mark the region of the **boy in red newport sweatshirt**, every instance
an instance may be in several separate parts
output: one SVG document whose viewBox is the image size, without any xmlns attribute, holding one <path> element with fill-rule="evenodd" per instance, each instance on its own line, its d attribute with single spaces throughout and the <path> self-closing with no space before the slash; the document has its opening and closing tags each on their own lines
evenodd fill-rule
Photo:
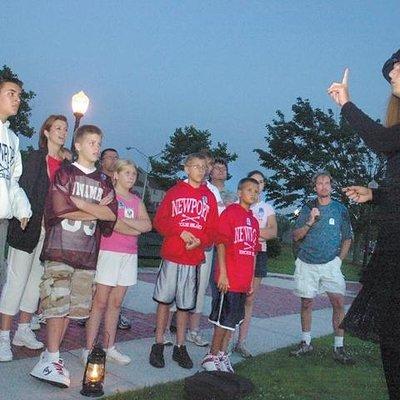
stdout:
<svg viewBox="0 0 400 400">
<path fill-rule="evenodd" d="M 153 220 L 153 225 L 164 238 L 161 250 L 162 262 L 154 291 L 153 298 L 158 304 L 156 318 L 156 342 L 152 347 L 149 359 L 150 364 L 157 368 L 161 368 L 165 365 L 163 353 L 164 347 L 164 333 L 168 320 L 170 305 L 175 302 L 177 309 L 177 327 L 176 344 L 173 350 L 173 359 L 183 368 L 193 368 L 193 363 L 186 350 L 185 338 L 188 315 L 188 311 L 194 309 L 196 305 L 198 268 L 204 261 L 204 249 L 210 246 L 213 242 L 213 233 L 216 226 L 218 214 L 215 197 L 203 182 L 207 166 L 204 155 L 194 153 L 187 157 L 184 164 L 184 170 L 188 177 L 187 182 L 181 181 L 168 190 Z"/>
<path fill-rule="evenodd" d="M 216 237 L 218 260 L 216 275 L 219 295 L 213 299 L 211 313 L 209 319 L 215 326 L 210 352 L 203 358 L 202 367 L 209 371 L 219 370 L 229 372 L 234 372 L 226 351 L 232 333 L 237 325 L 244 321 L 246 296 L 252 292 L 254 273 L 255 258 L 259 244 L 259 225 L 250 208 L 253 203 L 257 202 L 259 193 L 259 186 L 257 181 L 251 178 L 244 178 L 239 183 L 238 188 L 239 204 L 232 204 L 223 211 L 219 220 Z"/>
</svg>

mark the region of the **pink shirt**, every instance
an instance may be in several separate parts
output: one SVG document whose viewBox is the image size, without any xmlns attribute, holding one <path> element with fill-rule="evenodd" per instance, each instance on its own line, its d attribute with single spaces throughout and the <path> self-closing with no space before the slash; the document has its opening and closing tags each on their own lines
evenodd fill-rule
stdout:
<svg viewBox="0 0 400 400">
<path fill-rule="evenodd" d="M 102 236 L 100 245 L 100 249 L 110 251 L 121 253 L 133 254 L 137 254 L 137 248 L 138 236 L 133 236 L 119 233 L 114 230 L 111 236 L 107 237 Z M 118 203 L 118 219 L 125 218 L 134 219 L 138 217 L 140 198 L 134 194 L 129 200 L 122 197 L 116 194 L 116 198 Z"/>
</svg>

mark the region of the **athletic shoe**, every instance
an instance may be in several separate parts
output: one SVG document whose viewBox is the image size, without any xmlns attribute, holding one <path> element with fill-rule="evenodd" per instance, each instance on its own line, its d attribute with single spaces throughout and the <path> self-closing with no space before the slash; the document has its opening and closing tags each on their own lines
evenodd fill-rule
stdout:
<svg viewBox="0 0 400 400">
<path fill-rule="evenodd" d="M 233 351 L 239 354 L 241 357 L 246 359 L 249 358 L 254 357 L 246 347 L 244 342 L 238 342 L 234 348 Z"/>
<path fill-rule="evenodd" d="M 164 349 L 164 344 L 163 344 L 156 343 L 152 345 L 151 352 L 149 358 L 149 363 L 154 367 L 159 368 L 163 368 L 165 365 L 164 357 L 163 353 Z"/>
<path fill-rule="evenodd" d="M 81 356 L 80 355 L 80 360 L 83 366 L 86 366 L 88 357 L 89 355 L 89 350 L 85 349 L 82 349 Z"/>
<path fill-rule="evenodd" d="M 186 346 L 184 345 L 179 346 L 175 345 L 173 349 L 173 352 L 172 359 L 177 362 L 179 366 L 183 368 L 190 369 L 193 367 L 193 363 L 188 353 L 187 354 Z"/>
<path fill-rule="evenodd" d="M 343 346 L 335 348 L 334 347 L 333 354 L 333 359 L 338 362 L 345 365 L 351 365 L 355 364 L 355 361 L 353 357 L 352 357 L 345 351 Z"/>
<path fill-rule="evenodd" d="M 58 363 L 64 367 L 64 372 L 65 376 L 69 379 L 70 377 L 70 373 L 65 367 L 65 365 L 63 359 L 59 358 Z"/>
<path fill-rule="evenodd" d="M 24 328 L 26 329 L 17 329 L 17 331 L 16 331 L 13 339 L 12 344 L 16 346 L 24 346 L 28 348 L 33 350 L 37 350 L 43 348 L 44 344 L 36 339 L 36 337 L 33 331 L 29 328 Z"/>
<path fill-rule="evenodd" d="M 164 335 L 164 343 L 162 343 L 166 346 L 172 346 L 174 343 L 174 339 L 172 334 L 168 332 L 167 331 Z"/>
<path fill-rule="evenodd" d="M 203 368 L 207 371 L 225 371 L 226 367 L 221 365 L 221 361 L 219 356 L 214 355 L 210 353 L 209 353 L 207 354 L 206 354 L 201 363 L 202 368 Z"/>
<path fill-rule="evenodd" d="M 209 342 L 203 339 L 200 333 L 196 331 L 188 331 L 186 335 L 186 340 L 195 344 L 200 347 L 204 347 L 208 346 Z"/>
<path fill-rule="evenodd" d="M 43 314 L 33 314 L 30 325 L 30 329 L 33 331 L 39 330 L 41 328 L 41 324 L 46 324 L 46 320 Z"/>
<path fill-rule="evenodd" d="M 302 357 L 302 356 L 311 354 L 314 350 L 314 349 L 311 343 L 308 346 L 305 341 L 301 341 L 297 349 L 290 351 L 289 355 L 291 356 L 298 357 Z"/>
<path fill-rule="evenodd" d="M 223 352 L 219 352 L 218 356 L 221 364 L 221 371 L 230 372 L 230 373 L 234 373 L 234 370 L 230 360 L 229 356 Z"/>
<path fill-rule="evenodd" d="M 123 330 L 127 330 L 131 328 L 131 325 L 129 319 L 125 316 L 121 314 L 119 316 L 118 325 L 118 329 Z"/>
<path fill-rule="evenodd" d="M 45 352 L 43 352 L 38 363 L 34 367 L 30 373 L 30 375 L 40 380 L 59 387 L 63 388 L 67 388 L 70 386 L 70 382 L 69 373 L 65 367 L 63 362 L 60 360 L 56 362 L 52 362 L 46 361 L 44 356 Z"/>
<path fill-rule="evenodd" d="M 11 351 L 11 347 L 10 340 L 11 339 L 7 338 L 0 337 L 0 362 L 5 362 L 10 361 L 13 359 L 13 355 Z"/>
<path fill-rule="evenodd" d="M 113 346 L 114 347 L 108 349 L 106 352 L 106 357 L 107 361 L 115 363 L 121 365 L 127 365 L 131 362 L 131 358 L 128 356 L 120 352 Z"/>
</svg>

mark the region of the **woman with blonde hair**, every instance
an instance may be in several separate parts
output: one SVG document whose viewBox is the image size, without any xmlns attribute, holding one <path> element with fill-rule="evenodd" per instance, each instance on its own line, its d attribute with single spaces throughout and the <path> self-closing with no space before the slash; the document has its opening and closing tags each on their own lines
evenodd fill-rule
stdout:
<svg viewBox="0 0 400 400">
<path fill-rule="evenodd" d="M 400 264 L 399 259 L 400 245 L 400 86 L 400 49 L 385 62 L 382 71 L 385 78 L 391 85 L 391 93 L 387 113 L 385 127 L 370 118 L 353 104 L 350 100 L 348 89 L 348 68 L 341 83 L 334 82 L 327 91 L 334 101 L 342 107 L 341 111 L 343 116 L 373 151 L 385 155 L 387 159 L 387 166 L 385 180 L 379 189 L 371 189 L 359 186 L 351 186 L 343 189 L 346 195 L 351 199 L 359 203 L 371 201 L 379 206 L 376 221 L 380 223 L 377 244 L 366 271 L 362 279 L 363 286 L 342 323 L 343 329 L 364 340 L 369 340 L 380 342 L 381 356 L 390 400 L 400 399 Z"/>
</svg>

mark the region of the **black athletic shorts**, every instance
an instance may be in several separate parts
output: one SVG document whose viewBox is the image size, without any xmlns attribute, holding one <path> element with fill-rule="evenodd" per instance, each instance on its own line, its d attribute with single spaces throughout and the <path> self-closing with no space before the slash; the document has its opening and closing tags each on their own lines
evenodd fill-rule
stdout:
<svg viewBox="0 0 400 400">
<path fill-rule="evenodd" d="M 243 321 L 245 314 L 245 304 L 247 295 L 246 293 L 230 292 L 225 293 L 219 292 L 218 296 L 212 300 L 212 309 L 209 318 L 210 322 L 222 328 L 234 331 L 236 326 Z"/>
<path fill-rule="evenodd" d="M 268 258 L 267 253 L 266 251 L 261 251 L 257 253 L 255 267 L 255 277 L 262 278 L 266 277 L 267 275 L 267 262 Z"/>
</svg>

